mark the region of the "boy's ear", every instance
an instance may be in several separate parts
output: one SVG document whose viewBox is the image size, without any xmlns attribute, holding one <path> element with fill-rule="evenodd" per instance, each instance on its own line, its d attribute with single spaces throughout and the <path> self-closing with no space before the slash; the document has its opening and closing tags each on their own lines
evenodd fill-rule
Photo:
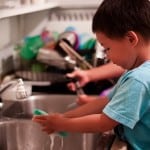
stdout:
<svg viewBox="0 0 150 150">
<path fill-rule="evenodd" d="M 136 46 L 138 42 L 139 41 L 138 36 L 134 31 L 128 31 L 126 34 L 126 36 L 131 44 L 134 46 Z"/>
</svg>

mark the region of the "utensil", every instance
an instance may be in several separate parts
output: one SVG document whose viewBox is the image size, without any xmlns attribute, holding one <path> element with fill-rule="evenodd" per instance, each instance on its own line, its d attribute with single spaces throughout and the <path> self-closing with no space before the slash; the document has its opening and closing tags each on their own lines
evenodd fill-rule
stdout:
<svg viewBox="0 0 150 150">
<path fill-rule="evenodd" d="M 77 96 L 84 95 L 85 94 L 83 89 L 80 85 L 79 81 L 76 81 L 75 83 Z M 77 107 L 79 105 L 75 102 L 74 102 L 70 104 L 66 107 L 70 109 L 71 108 Z"/>
</svg>

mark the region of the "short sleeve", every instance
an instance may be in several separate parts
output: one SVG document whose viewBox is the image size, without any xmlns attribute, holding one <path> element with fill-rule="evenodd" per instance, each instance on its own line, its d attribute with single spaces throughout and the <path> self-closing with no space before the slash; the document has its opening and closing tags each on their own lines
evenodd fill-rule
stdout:
<svg viewBox="0 0 150 150">
<path fill-rule="evenodd" d="M 113 95 L 110 101 L 106 106 L 103 111 L 106 115 L 120 123 L 132 129 L 136 124 L 142 116 L 146 110 L 143 108 L 146 108 L 146 102 L 143 101 L 150 95 L 147 96 L 147 91 L 143 83 L 131 78 L 129 78 L 123 83 L 115 89 L 115 93 L 113 93 Z"/>
</svg>

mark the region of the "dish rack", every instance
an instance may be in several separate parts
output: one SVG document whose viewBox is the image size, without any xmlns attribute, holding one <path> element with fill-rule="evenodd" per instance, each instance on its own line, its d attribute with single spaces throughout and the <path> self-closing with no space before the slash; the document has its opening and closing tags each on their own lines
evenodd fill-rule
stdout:
<svg viewBox="0 0 150 150">
<path fill-rule="evenodd" d="M 64 8 L 66 9 L 60 8 L 55 8 L 57 9 L 53 9 L 46 13 L 48 14 L 43 16 L 45 17 L 38 19 L 41 20 L 40 23 L 32 23 L 31 19 L 32 21 L 33 16 L 31 15 L 27 15 L 25 18 L 24 22 L 29 22 L 30 19 L 31 23 L 29 28 L 29 25 L 25 23 L 25 28 L 26 26 L 24 33 L 24 38 L 27 34 L 29 36 L 33 36 L 38 34 L 42 32 L 44 30 L 53 31 L 59 33 L 59 34 L 64 32 L 67 28 L 71 28 L 79 35 L 84 35 L 86 39 L 86 36 L 89 36 L 96 39 L 94 34 L 92 32 L 92 19 L 96 10 L 96 8 Z M 95 46 L 96 51 L 94 51 L 93 60 L 91 65 L 85 62 L 83 58 L 78 55 L 75 50 L 73 55 L 81 62 L 85 63 L 88 67 L 87 69 L 93 68 L 91 67 L 93 66 L 97 66 L 97 58 L 99 58 L 103 59 L 104 58 L 103 47 L 101 47 L 96 41 L 96 48 Z M 65 49 L 73 52 L 73 49 L 72 49 L 67 46 L 62 41 L 61 47 L 66 47 Z M 37 18 L 41 15 L 37 14 Z M 67 54 L 69 53 L 67 52 L 66 52 Z"/>
</svg>

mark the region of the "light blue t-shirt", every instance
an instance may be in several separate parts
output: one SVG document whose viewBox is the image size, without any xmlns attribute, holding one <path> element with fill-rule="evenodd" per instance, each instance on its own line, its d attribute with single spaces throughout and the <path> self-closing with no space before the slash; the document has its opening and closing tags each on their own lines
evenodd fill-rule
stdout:
<svg viewBox="0 0 150 150">
<path fill-rule="evenodd" d="M 108 96 L 110 100 L 110 102 L 106 106 L 103 111 L 106 115 L 122 124 L 124 131 L 124 136 L 128 142 L 131 146 L 133 150 L 150 150 L 150 61 L 146 61 L 146 62 L 139 66 L 139 67 L 125 73 L 125 75 L 124 73 Z"/>
</svg>

